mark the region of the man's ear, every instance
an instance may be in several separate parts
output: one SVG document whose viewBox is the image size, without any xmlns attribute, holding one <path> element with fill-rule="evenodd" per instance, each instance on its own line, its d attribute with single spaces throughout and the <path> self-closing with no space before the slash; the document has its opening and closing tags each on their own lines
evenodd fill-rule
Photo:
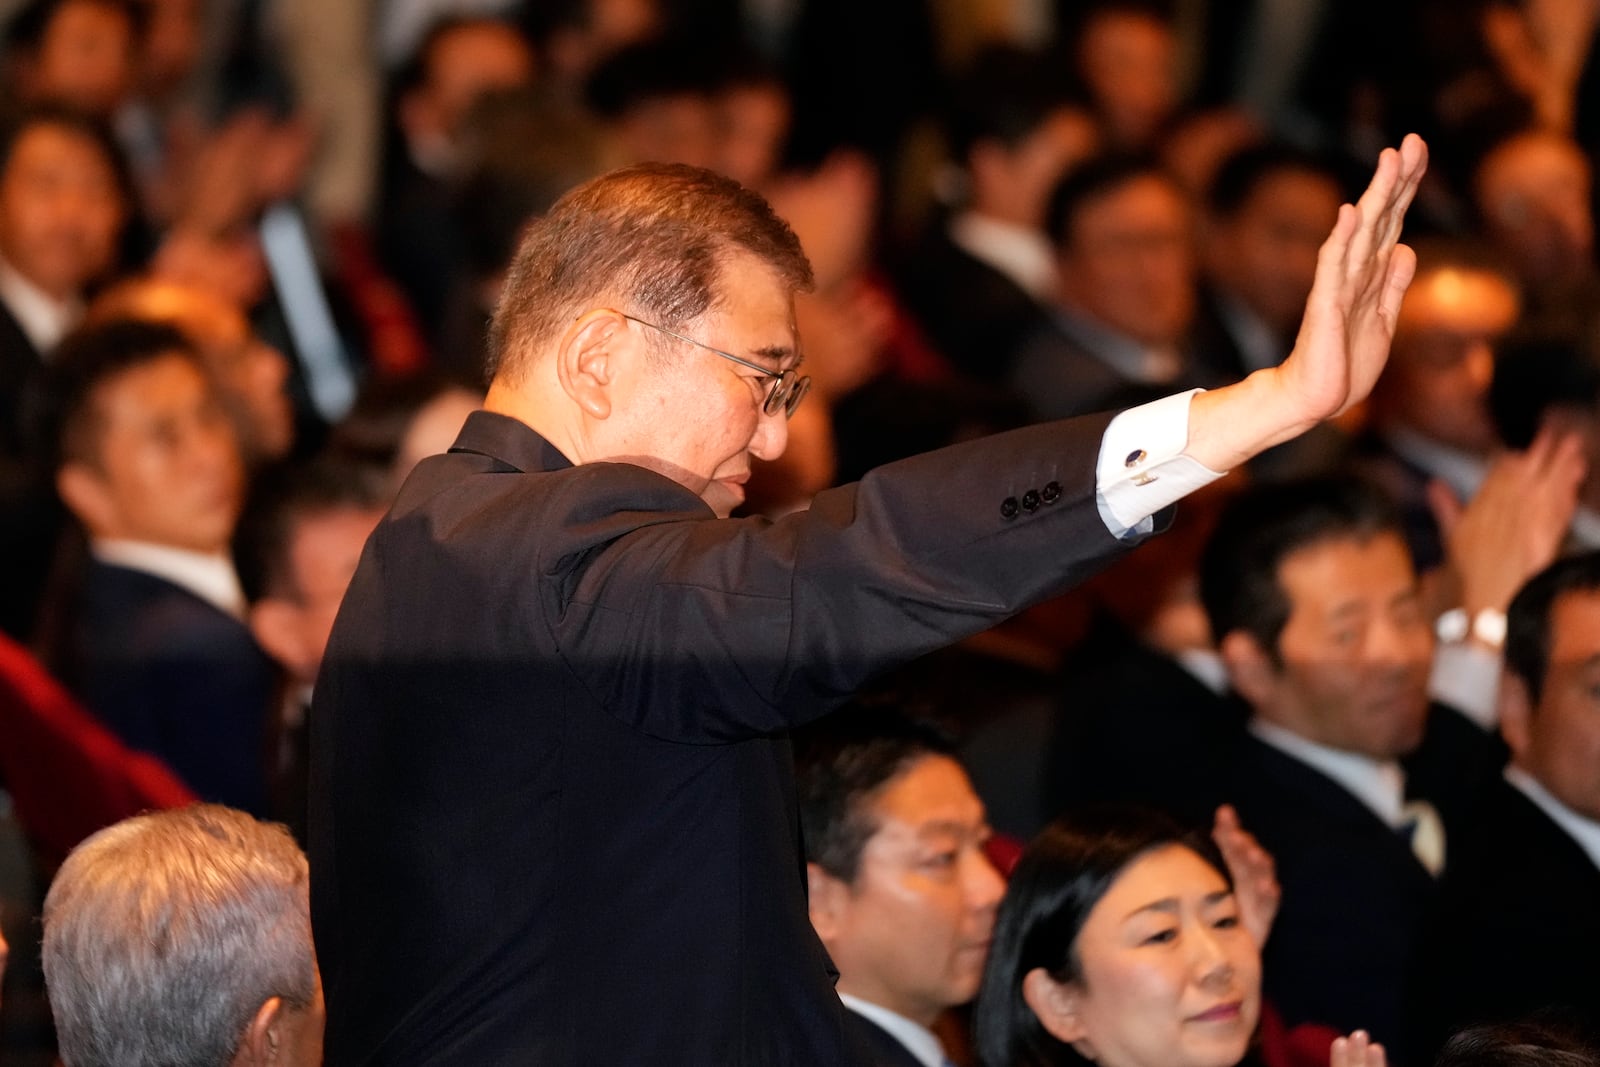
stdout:
<svg viewBox="0 0 1600 1067">
<path fill-rule="evenodd" d="M 264 1001 L 247 1025 L 231 1063 L 229 1067 L 266 1067 L 278 1061 L 280 1043 L 286 1039 L 283 1034 L 283 1017 L 286 1010 L 281 997 L 273 996 Z"/>
<path fill-rule="evenodd" d="M 1093 1060 L 1092 1049 L 1087 1047 L 1087 1038 L 1079 1009 L 1081 996 L 1076 984 L 1060 982 L 1054 978 L 1043 968 L 1034 968 L 1024 976 L 1022 987 L 1023 998 L 1047 1032 L 1065 1044 L 1071 1045 L 1088 1058 Z"/>
<path fill-rule="evenodd" d="M 829 873 L 816 863 L 807 862 L 808 908 L 811 922 L 819 938 L 827 943 L 837 939 L 844 925 L 851 897 L 850 888 L 847 883 Z"/>
<path fill-rule="evenodd" d="M 619 312 L 609 309 L 595 309 L 586 313 L 573 323 L 564 334 L 556 354 L 558 379 L 563 390 L 591 419 L 609 418 L 613 405 L 612 386 L 616 383 L 618 372 L 635 345 L 642 343 L 628 327 L 628 322 Z"/>
<path fill-rule="evenodd" d="M 66 506 L 91 534 L 97 534 L 115 527 L 115 504 L 105 476 L 89 464 L 79 461 L 69 461 L 58 469 L 55 480 L 58 494 Z"/>
<path fill-rule="evenodd" d="M 1498 699 L 1500 731 L 1515 760 L 1531 746 L 1531 718 L 1534 713 L 1532 699 L 1526 684 L 1522 678 L 1508 670 L 1502 673 Z"/>
<path fill-rule="evenodd" d="M 1269 703 L 1277 678 L 1277 668 L 1272 659 L 1252 635 L 1242 630 L 1235 630 L 1224 636 L 1218 647 L 1232 686 L 1252 706 L 1259 707 Z"/>
</svg>

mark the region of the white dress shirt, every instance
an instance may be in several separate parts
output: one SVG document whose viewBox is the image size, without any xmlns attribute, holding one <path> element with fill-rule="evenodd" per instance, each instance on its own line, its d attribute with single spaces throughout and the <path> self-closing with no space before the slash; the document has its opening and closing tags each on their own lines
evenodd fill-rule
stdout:
<svg viewBox="0 0 1600 1067">
<path fill-rule="evenodd" d="M 0 258 L 0 302 L 4 303 L 33 347 L 42 355 L 47 355 L 82 317 L 82 303 L 76 300 L 61 301 L 49 295 Z"/>
<path fill-rule="evenodd" d="M 839 993 L 840 998 L 847 1008 L 868 1019 L 893 1036 L 916 1058 L 928 1067 L 944 1067 L 948 1062 L 938 1037 L 929 1029 L 890 1010 L 845 993 Z"/>
<path fill-rule="evenodd" d="M 1364 755 L 1332 748 L 1309 740 L 1277 724 L 1255 717 L 1249 723 L 1249 731 L 1261 741 L 1320 772 L 1338 784 L 1387 825 L 1398 830 L 1404 822 L 1404 771 L 1395 760 L 1380 761 Z"/>
<path fill-rule="evenodd" d="M 1057 281 L 1054 250 L 1047 236 L 1041 231 L 968 211 L 956 216 L 949 223 L 948 232 L 952 242 L 968 254 L 1003 275 L 1042 304 L 1054 298 Z"/>
<path fill-rule="evenodd" d="M 99 539 L 91 544 L 92 555 L 101 562 L 147 573 L 171 582 L 237 619 L 243 619 L 246 605 L 244 596 L 232 562 L 225 553 L 207 554 L 169 546 L 131 540 Z"/>
</svg>

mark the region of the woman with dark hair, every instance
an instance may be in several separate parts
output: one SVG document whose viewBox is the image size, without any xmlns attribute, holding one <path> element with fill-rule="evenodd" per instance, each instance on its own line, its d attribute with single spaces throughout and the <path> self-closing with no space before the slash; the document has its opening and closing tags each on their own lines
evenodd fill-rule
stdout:
<svg viewBox="0 0 1600 1067">
<path fill-rule="evenodd" d="M 1249 1053 L 1261 1011 L 1261 944 L 1266 932 L 1241 912 L 1227 865 L 1213 844 L 1154 812 L 1118 806 L 1057 819 L 1030 844 L 1016 866 L 1000 909 L 975 1014 L 976 1049 L 985 1067 L 1233 1067 Z M 1383 1067 L 1383 1052 L 1360 1032 L 1333 1043 L 1331 1067 Z"/>
</svg>

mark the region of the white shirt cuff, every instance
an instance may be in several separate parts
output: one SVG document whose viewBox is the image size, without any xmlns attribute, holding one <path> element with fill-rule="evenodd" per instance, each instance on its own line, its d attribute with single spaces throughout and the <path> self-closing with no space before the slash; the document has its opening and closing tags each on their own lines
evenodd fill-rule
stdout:
<svg viewBox="0 0 1600 1067">
<path fill-rule="evenodd" d="M 1097 464 L 1097 503 L 1101 517 L 1114 536 L 1123 538 L 1148 534 L 1153 527 L 1152 516 L 1192 492 L 1223 476 L 1184 454 L 1188 439 L 1190 403 L 1198 389 L 1166 397 L 1122 412 L 1111 421 L 1104 434 Z"/>
<path fill-rule="evenodd" d="M 1498 690 L 1501 668 L 1501 656 L 1474 641 L 1458 642 L 1440 642 L 1436 647 L 1429 682 L 1429 696 L 1433 701 L 1453 707 L 1486 731 L 1494 731 L 1498 724 Z"/>
</svg>

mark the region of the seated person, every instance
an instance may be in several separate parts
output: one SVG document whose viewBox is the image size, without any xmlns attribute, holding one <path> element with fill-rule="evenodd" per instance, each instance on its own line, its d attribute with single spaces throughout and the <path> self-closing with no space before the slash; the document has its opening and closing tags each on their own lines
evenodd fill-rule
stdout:
<svg viewBox="0 0 1600 1067">
<path fill-rule="evenodd" d="M 310 932 L 307 860 L 283 829 L 216 805 L 197 805 L 131 818 L 92 835 L 72 852 L 55 876 L 43 910 L 43 960 L 47 987 L 65 1067 L 158 1067 L 169 1065 L 319 1067 L 322 1047 L 323 997 Z"/>
<path fill-rule="evenodd" d="M 894 1067 L 940 1067 L 946 1053 L 933 1027 L 945 1010 L 968 1002 L 976 993 L 1004 881 L 983 851 L 989 833 L 984 808 L 947 740 L 937 730 L 886 710 L 856 709 L 824 720 L 797 735 L 797 771 L 811 923 L 840 973 L 836 988 L 848 1009 L 846 1019 L 865 1048 L 862 1062 Z"/>
<path fill-rule="evenodd" d="M 65 343 L 51 367 L 49 426 L 56 454 L 51 460 L 60 497 L 88 535 L 90 556 L 79 581 L 61 603 L 62 616 L 47 636 L 44 659 L 66 686 L 127 745 L 162 758 L 200 797 L 256 812 L 264 808 L 268 711 L 275 687 L 272 666 L 244 623 L 245 603 L 228 551 L 244 488 L 241 458 L 231 424 L 196 352 L 184 337 L 169 327 L 121 321 L 87 328 Z"/>
<path fill-rule="evenodd" d="M 1600 554 L 1592 553 L 1560 560 L 1532 579 L 1513 600 L 1509 612 L 1500 726 L 1512 753 L 1503 780 L 1482 793 L 1474 834 L 1452 858 L 1423 942 L 1411 1018 L 1419 1063 L 1457 1026 L 1513 1019 L 1535 1011 L 1561 1011 L 1600 1038 L 1600 918 L 1593 903 L 1600 898 L 1600 714 L 1595 693 L 1600 682 Z"/>
<path fill-rule="evenodd" d="M 1220 854 L 1159 814 L 1137 808 L 1108 807 L 1053 822 L 1022 854 L 1001 905 L 976 1010 L 976 1045 L 984 1067 L 1084 1067 L 1232 1067 L 1246 1058 L 1262 1010 L 1260 947 Z M 1381 1051 L 1370 1061 L 1364 1035 L 1336 1044 L 1335 1065 L 1382 1063 Z"/>
<path fill-rule="evenodd" d="M 1313 1022 L 1347 1031 L 1361 1025 L 1385 1043 L 1399 1039 L 1407 981 L 1424 915 L 1466 818 L 1463 808 L 1504 756 L 1493 734 L 1493 709 L 1480 721 L 1429 700 L 1429 676 L 1436 643 L 1398 520 L 1379 490 L 1354 480 L 1325 480 L 1257 489 L 1229 503 L 1210 538 L 1200 568 L 1201 597 L 1232 688 L 1249 707 L 1250 719 L 1203 796 L 1192 798 L 1186 811 L 1194 818 L 1227 800 L 1276 861 L 1285 901 L 1266 952 L 1268 993 L 1290 1027 Z"/>
</svg>

